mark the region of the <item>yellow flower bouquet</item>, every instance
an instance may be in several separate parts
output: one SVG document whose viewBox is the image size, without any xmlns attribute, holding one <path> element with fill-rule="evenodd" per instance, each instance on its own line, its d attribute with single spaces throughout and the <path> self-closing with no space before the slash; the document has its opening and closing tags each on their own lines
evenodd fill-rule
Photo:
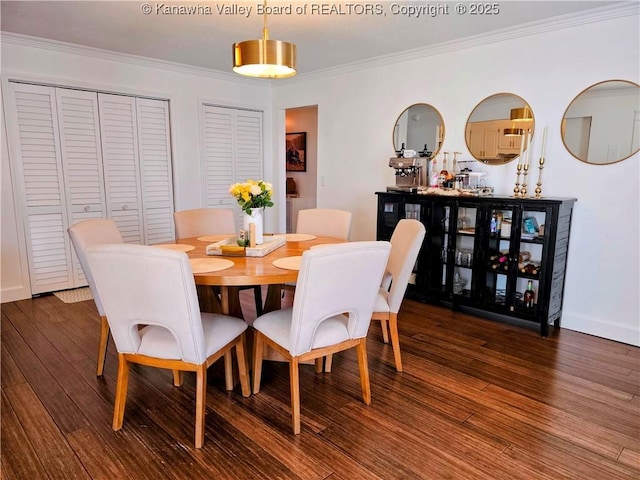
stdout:
<svg viewBox="0 0 640 480">
<path fill-rule="evenodd" d="M 237 201 L 243 211 L 248 215 L 252 215 L 252 209 L 259 208 L 270 207 L 274 205 L 272 201 L 272 185 L 262 180 L 247 180 L 246 182 L 240 183 L 236 183 L 230 186 L 229 192 Z"/>
</svg>

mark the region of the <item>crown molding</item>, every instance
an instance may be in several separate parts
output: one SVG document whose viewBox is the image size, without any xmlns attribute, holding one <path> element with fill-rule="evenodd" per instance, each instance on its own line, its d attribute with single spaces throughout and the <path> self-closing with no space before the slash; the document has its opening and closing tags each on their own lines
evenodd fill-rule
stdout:
<svg viewBox="0 0 640 480">
<path fill-rule="evenodd" d="M 595 8 L 582 13 L 564 15 L 488 32 L 430 46 L 413 49 L 400 53 L 389 54 L 343 65 L 308 73 L 301 73 L 292 78 L 278 80 L 277 84 L 285 85 L 371 68 L 406 62 L 480 46 L 507 41 L 518 38 L 526 37 L 624 17 L 640 15 L 640 3 L 636 1 L 623 1 L 610 6 Z M 20 46 L 36 48 L 140 66 L 206 77 L 224 81 L 240 82 L 253 85 L 276 85 L 273 80 L 255 79 L 227 72 L 118 52 L 26 35 L 1 31 L 0 42 Z"/>
<path fill-rule="evenodd" d="M 42 49 L 62 53 L 124 63 L 132 65 L 206 77 L 224 81 L 241 82 L 256 85 L 265 82 L 231 73 L 152 58 L 107 50 L 38 37 L 2 31 L 0 35 L 0 42 L 14 45 Z"/>
<path fill-rule="evenodd" d="M 397 64 L 476 47 L 532 36 L 625 17 L 640 15 L 640 3 L 636 1 L 622 1 L 612 6 L 595 8 L 582 13 L 573 13 L 505 28 L 429 46 L 408 50 L 404 52 L 385 55 L 309 73 L 300 74 L 290 79 L 284 79 L 289 83 L 304 81 L 357 71 L 369 68 L 373 68 Z"/>
</svg>

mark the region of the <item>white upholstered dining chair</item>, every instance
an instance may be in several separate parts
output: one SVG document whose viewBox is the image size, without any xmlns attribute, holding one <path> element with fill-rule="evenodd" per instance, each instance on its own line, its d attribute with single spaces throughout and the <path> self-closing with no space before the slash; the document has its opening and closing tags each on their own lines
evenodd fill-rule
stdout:
<svg viewBox="0 0 640 480">
<path fill-rule="evenodd" d="M 384 344 L 388 343 L 390 335 L 396 369 L 400 373 L 402 368 L 398 328 L 398 313 L 403 300 L 410 277 L 425 236 L 426 230 L 423 224 L 417 220 L 411 219 L 401 219 L 395 228 L 390 241 L 391 245 L 391 250 L 388 261 L 375 303 L 372 320 L 380 320 Z M 325 372 L 331 371 L 332 361 L 332 355 L 328 355 L 325 360 Z"/>
<path fill-rule="evenodd" d="M 174 219 L 176 234 L 176 238 L 186 238 L 222 234 L 236 234 L 236 228 L 233 210 L 229 209 L 211 208 L 199 208 L 174 212 Z"/>
<path fill-rule="evenodd" d="M 195 209 L 180 211 L 174 213 L 174 220 L 176 232 L 176 238 L 185 238 L 224 234 L 232 235 L 236 235 L 236 229 L 234 213 L 232 209 L 208 208 Z M 238 287 L 242 289 L 252 288 L 254 292 L 254 300 L 257 315 L 261 315 L 263 311 L 262 296 L 262 290 L 260 285 Z"/>
<path fill-rule="evenodd" d="M 117 431 L 122 427 L 127 394 L 130 363 L 181 371 L 192 371 L 196 373 L 195 448 L 203 446 L 206 402 L 207 368 L 235 347 L 242 393 L 246 397 L 250 395 L 250 390 L 245 351 L 245 337 L 246 323 L 240 319 L 225 315 L 200 312 L 191 265 L 185 253 L 147 246 L 123 244 L 119 245 L 98 245 L 87 249 L 87 259 L 106 312 L 117 349 L 119 362 L 112 428 Z"/>
<path fill-rule="evenodd" d="M 120 244 L 124 243 L 118 227 L 112 219 L 88 219 L 79 222 L 69 227 L 68 232 L 80 264 L 87 280 L 88 284 L 101 319 L 101 332 L 98 353 L 96 376 L 102 376 L 107 352 L 109 336 L 109 326 L 102 302 L 96 289 L 92 274 L 87 261 L 86 254 L 86 249 L 91 246 L 102 244 Z"/>
<path fill-rule="evenodd" d="M 336 209 L 315 208 L 309 209 L 299 210 L 297 218 L 296 233 L 332 237 L 349 240 L 351 228 L 352 216 L 352 212 Z M 295 292 L 296 283 L 286 283 L 281 287 L 285 290 Z"/>
<path fill-rule="evenodd" d="M 326 236 L 340 238 L 348 241 L 350 236 L 352 217 L 352 213 L 348 211 L 324 208 L 315 208 L 313 209 L 305 209 L 298 212 L 296 228 L 296 233 L 303 233 L 321 236 Z"/>
<path fill-rule="evenodd" d="M 321 358 L 329 354 L 356 347 L 364 404 L 370 405 L 371 397 L 366 349 L 366 338 L 375 301 L 390 251 L 390 244 L 386 242 L 353 242 L 309 250 L 303 253 L 297 285 L 297 291 L 292 308 L 270 312 L 257 318 L 253 325 L 255 332 L 254 347 L 253 392 L 259 394 L 262 368 L 263 344 L 268 345 L 282 355 L 289 363 L 293 433 L 300 434 L 299 362 Z"/>
<path fill-rule="evenodd" d="M 391 249 L 384 277 L 376 300 L 372 320 L 380 320 L 384 342 L 388 343 L 390 335 L 394 355 L 395 365 L 398 372 L 402 372 L 402 365 L 399 340 L 398 325 L 398 315 L 409 281 L 412 272 L 426 233 L 425 227 L 420 221 L 412 219 L 402 219 L 397 223 L 391 238 Z M 387 334 L 387 324 L 389 332 Z"/>
</svg>

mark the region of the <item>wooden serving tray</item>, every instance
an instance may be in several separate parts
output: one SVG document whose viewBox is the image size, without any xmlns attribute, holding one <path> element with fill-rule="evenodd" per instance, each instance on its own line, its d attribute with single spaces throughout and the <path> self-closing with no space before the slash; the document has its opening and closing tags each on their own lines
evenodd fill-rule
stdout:
<svg viewBox="0 0 640 480">
<path fill-rule="evenodd" d="M 206 255 L 237 256 L 258 257 L 263 257 L 285 244 L 286 242 L 285 238 L 281 236 L 264 236 L 264 243 L 253 247 L 241 247 L 237 245 L 237 237 L 230 237 L 206 246 Z"/>
</svg>

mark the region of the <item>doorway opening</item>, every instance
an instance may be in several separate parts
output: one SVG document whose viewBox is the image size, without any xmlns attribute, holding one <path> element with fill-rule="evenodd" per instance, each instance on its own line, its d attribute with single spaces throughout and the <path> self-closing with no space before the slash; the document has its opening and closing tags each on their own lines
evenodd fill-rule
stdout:
<svg viewBox="0 0 640 480">
<path fill-rule="evenodd" d="M 287 189 L 286 202 L 286 233 L 295 233 L 296 229 L 297 214 L 299 210 L 317 207 L 317 135 L 318 113 L 317 105 L 301 107 L 286 109 L 285 114 L 286 149 L 287 155 L 284 164 Z"/>
</svg>

